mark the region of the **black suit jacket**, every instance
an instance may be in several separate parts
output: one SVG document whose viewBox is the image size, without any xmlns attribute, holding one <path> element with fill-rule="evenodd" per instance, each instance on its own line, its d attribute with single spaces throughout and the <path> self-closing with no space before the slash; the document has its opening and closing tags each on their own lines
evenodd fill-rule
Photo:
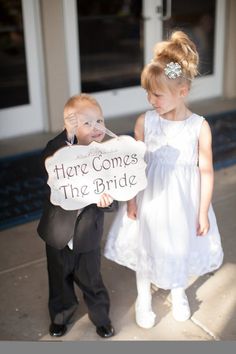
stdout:
<svg viewBox="0 0 236 354">
<path fill-rule="evenodd" d="M 118 204 L 115 200 L 108 208 L 98 208 L 96 204 L 89 205 L 83 209 L 79 215 L 77 210 L 67 211 L 58 206 L 53 205 L 50 201 L 50 189 L 47 184 L 48 191 L 43 211 L 37 230 L 40 237 L 49 245 L 57 249 L 63 249 L 73 236 L 76 241 L 73 246 L 78 253 L 88 252 L 99 247 L 103 232 L 104 211 L 112 211 L 117 209 Z M 45 159 L 55 153 L 59 149 L 66 146 L 66 141 L 67 139 L 66 132 L 65 130 L 49 142 L 43 152 L 43 167 L 46 174 L 47 174 L 44 164 Z M 77 143 L 76 137 L 74 143 Z"/>
</svg>

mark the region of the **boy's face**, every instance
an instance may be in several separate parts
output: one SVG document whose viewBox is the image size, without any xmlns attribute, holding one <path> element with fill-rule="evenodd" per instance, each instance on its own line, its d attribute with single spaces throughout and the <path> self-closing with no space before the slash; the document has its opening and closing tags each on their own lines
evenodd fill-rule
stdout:
<svg viewBox="0 0 236 354">
<path fill-rule="evenodd" d="M 89 102 L 80 102 L 77 106 L 68 109 L 66 113 L 68 116 L 73 114 L 77 117 L 77 121 L 76 136 L 80 145 L 87 145 L 94 141 L 98 142 L 102 141 L 105 135 L 105 131 L 102 131 L 102 127 L 105 127 L 104 123 L 104 119 L 101 111 L 99 107 Z M 98 128 L 100 124 L 101 129 Z"/>
</svg>

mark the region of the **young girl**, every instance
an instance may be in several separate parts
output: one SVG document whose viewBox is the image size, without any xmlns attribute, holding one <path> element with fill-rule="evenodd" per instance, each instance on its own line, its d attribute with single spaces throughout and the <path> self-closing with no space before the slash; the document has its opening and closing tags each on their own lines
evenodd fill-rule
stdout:
<svg viewBox="0 0 236 354">
<path fill-rule="evenodd" d="M 137 290 L 138 294 L 135 305 L 136 321 L 138 325 L 144 328 L 151 328 L 155 323 L 155 316 L 151 306 L 151 282 L 160 288 L 171 290 L 172 308 L 173 317 L 178 321 L 186 321 L 191 315 L 185 289 L 188 284 L 188 276 L 198 276 L 217 269 L 222 264 L 223 254 L 220 238 L 214 213 L 211 204 L 213 185 L 213 171 L 210 127 L 204 118 L 190 111 L 185 104 L 185 99 L 189 92 L 192 81 L 197 74 L 198 54 L 194 44 L 185 33 L 176 30 L 169 40 L 158 43 L 155 48 L 153 61 L 144 68 L 141 78 L 142 87 L 147 91 L 147 97 L 153 109 L 140 116 L 137 120 L 135 127 L 135 136 L 137 140 L 143 140 L 146 145 L 147 178 L 148 182 L 147 188 L 120 210 L 108 236 L 108 240 L 105 249 L 105 256 L 136 271 Z M 139 225 L 134 246 L 129 240 L 135 240 L 130 230 L 131 219 L 136 219 Z M 122 248 L 119 239 L 119 233 L 126 231 L 127 241 Z"/>
</svg>

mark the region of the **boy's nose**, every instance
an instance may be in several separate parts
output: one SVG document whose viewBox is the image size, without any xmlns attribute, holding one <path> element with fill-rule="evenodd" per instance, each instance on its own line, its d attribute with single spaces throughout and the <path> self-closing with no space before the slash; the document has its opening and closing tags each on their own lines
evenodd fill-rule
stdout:
<svg viewBox="0 0 236 354">
<path fill-rule="evenodd" d="M 99 131 L 100 130 L 98 126 L 95 124 L 92 125 L 92 130 L 95 131 Z"/>
<path fill-rule="evenodd" d="M 94 123 L 93 129 L 97 131 L 101 131 L 104 132 L 106 128 L 105 127 L 105 126 L 96 122 L 97 123 Z"/>
<path fill-rule="evenodd" d="M 95 126 L 92 130 L 94 134 L 95 132 L 95 134 L 101 131 L 97 128 Z"/>
</svg>

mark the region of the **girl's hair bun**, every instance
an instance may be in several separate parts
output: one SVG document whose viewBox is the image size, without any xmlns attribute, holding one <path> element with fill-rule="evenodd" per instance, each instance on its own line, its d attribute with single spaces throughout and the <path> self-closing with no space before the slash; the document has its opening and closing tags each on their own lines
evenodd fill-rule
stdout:
<svg viewBox="0 0 236 354">
<path fill-rule="evenodd" d="M 157 43 L 154 49 L 154 53 L 153 60 L 159 63 L 163 68 L 170 62 L 176 62 L 180 64 L 182 68 L 184 77 L 191 80 L 198 74 L 198 66 L 199 58 L 197 50 L 195 45 L 192 41 L 187 34 L 182 31 L 174 31 L 168 40 Z"/>
</svg>

